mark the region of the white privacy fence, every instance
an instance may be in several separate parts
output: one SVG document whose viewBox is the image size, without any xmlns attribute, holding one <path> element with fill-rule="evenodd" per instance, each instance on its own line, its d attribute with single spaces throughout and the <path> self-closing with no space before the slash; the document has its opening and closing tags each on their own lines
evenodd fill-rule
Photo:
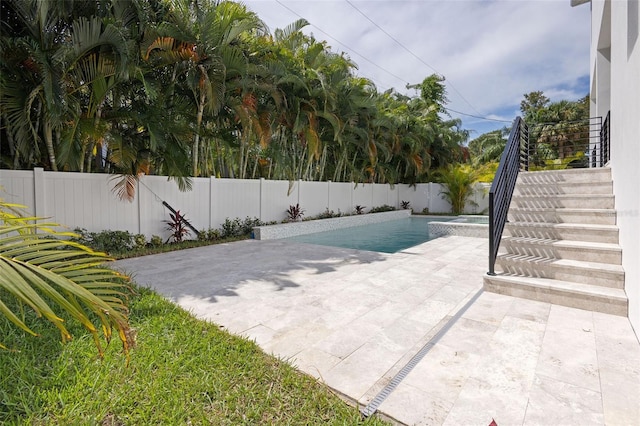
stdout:
<svg viewBox="0 0 640 426">
<path fill-rule="evenodd" d="M 168 235 L 164 221 L 169 219 L 169 210 L 162 205 L 163 200 L 184 215 L 196 229 L 219 228 L 226 218 L 256 217 L 266 222 L 286 219 L 286 209 L 291 205 L 300 204 L 307 217 L 318 215 L 327 209 L 351 215 L 357 205 L 366 206 L 365 211 L 384 205 L 400 208 L 402 201 L 408 201 L 415 212 L 448 213 L 452 207 L 441 195 L 442 186 L 434 182 L 415 185 L 361 184 L 332 182 L 283 181 L 236 179 L 194 178 L 192 191 L 180 192 L 175 183 L 162 176 L 145 176 L 140 179 L 133 202 L 120 201 L 112 191 L 114 184 L 113 175 L 52 172 L 37 168 L 32 171 L 0 170 L 0 197 L 6 201 L 26 205 L 30 213 L 75 228 L 85 228 L 90 231 L 123 230 L 147 235 Z M 488 185 L 478 184 L 472 198 L 464 213 L 481 213 L 488 208 Z"/>
</svg>

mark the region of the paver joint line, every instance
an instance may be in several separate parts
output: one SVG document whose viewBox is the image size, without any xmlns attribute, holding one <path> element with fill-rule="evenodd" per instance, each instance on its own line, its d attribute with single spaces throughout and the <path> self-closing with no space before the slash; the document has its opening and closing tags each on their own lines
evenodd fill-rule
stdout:
<svg viewBox="0 0 640 426">
<path fill-rule="evenodd" d="M 395 389 L 402 381 L 435 345 L 448 331 L 466 311 L 483 293 L 483 289 L 480 289 L 469 301 L 454 314 L 451 318 L 407 363 L 391 380 L 372 400 L 368 405 L 361 410 L 362 417 L 366 418 L 374 414 L 382 403 Z"/>
</svg>

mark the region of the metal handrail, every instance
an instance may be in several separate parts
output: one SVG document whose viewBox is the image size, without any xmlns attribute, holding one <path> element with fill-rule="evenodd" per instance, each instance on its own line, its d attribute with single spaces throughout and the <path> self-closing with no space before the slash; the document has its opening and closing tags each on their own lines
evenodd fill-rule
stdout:
<svg viewBox="0 0 640 426">
<path fill-rule="evenodd" d="M 608 163 L 609 159 L 610 147 L 610 134 L 609 130 L 610 126 L 610 111 L 609 111 L 602 125 L 600 132 L 600 167 L 604 167 Z"/>
<path fill-rule="evenodd" d="M 521 118 L 517 117 L 512 127 L 510 135 L 489 193 L 489 275 L 495 275 L 495 263 L 502 235 L 507 219 L 507 214 L 514 190 L 521 162 L 524 169 L 528 170 L 529 149 L 528 142 L 528 128 L 526 124 Z"/>
<path fill-rule="evenodd" d="M 519 116 L 514 122 L 510 135 L 489 193 L 489 275 L 495 275 L 495 264 L 500 243 L 506 222 L 510 203 L 513 195 L 519 170 L 529 171 L 532 161 L 537 149 L 538 128 L 544 128 L 548 124 L 538 124 L 531 129 Z M 574 134 L 566 131 L 568 125 L 570 127 L 581 122 L 563 123 L 555 130 L 560 134 L 568 135 L 567 140 L 576 139 L 578 143 L 570 146 L 568 150 L 575 150 L 582 145 L 588 148 L 587 144 L 592 144 L 591 157 L 591 167 L 604 167 L 610 159 L 610 111 L 602 122 L 602 117 L 594 117 L 583 121 L 586 130 L 580 130 Z M 586 134 L 586 136 L 572 137 L 576 134 Z M 597 139 L 597 142 L 589 142 Z"/>
</svg>

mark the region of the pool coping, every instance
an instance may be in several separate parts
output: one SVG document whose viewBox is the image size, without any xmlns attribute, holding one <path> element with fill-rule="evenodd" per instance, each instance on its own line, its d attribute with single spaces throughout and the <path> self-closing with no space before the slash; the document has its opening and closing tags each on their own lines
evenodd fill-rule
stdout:
<svg viewBox="0 0 640 426">
<path fill-rule="evenodd" d="M 306 221 L 253 227 L 253 238 L 257 240 L 266 240 L 286 238 L 314 233 L 334 230 L 363 225 L 378 223 L 410 217 L 412 213 L 410 209 L 385 212 L 364 214 Z"/>
</svg>

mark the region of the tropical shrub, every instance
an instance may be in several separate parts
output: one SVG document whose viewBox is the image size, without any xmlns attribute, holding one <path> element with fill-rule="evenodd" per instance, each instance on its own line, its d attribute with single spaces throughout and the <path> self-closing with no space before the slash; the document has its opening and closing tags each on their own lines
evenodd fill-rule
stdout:
<svg viewBox="0 0 640 426">
<path fill-rule="evenodd" d="M 134 248 L 137 249 L 142 249 L 146 247 L 147 246 L 147 242 L 146 238 L 144 234 L 136 234 L 133 236 L 133 240 Z"/>
<path fill-rule="evenodd" d="M 333 210 L 329 210 L 329 208 L 325 208 L 327 209 L 322 213 L 315 217 L 317 219 L 324 219 L 337 217 L 341 217 L 342 215 L 339 210 L 336 214 Z"/>
<path fill-rule="evenodd" d="M 198 235 L 198 240 L 203 241 L 215 241 L 220 239 L 221 237 L 221 231 L 218 229 L 209 228 L 208 230 L 202 230 Z"/>
<path fill-rule="evenodd" d="M 58 328 L 63 342 L 69 341 L 72 337 L 65 323 L 56 312 L 64 311 L 93 335 L 93 339 L 101 357 L 103 352 L 99 329 L 108 344 L 115 330 L 122 343 L 127 354 L 132 341 L 128 319 L 127 298 L 131 290 L 127 277 L 102 265 L 109 257 L 70 239 L 80 237 L 72 233 L 55 231 L 59 224 L 42 222 L 39 218 L 24 216 L 24 206 L 7 203 L 0 199 L 0 313 L 17 327 L 33 336 L 37 335 L 25 321 L 24 309 L 32 310 Z M 0 341 L 0 348 L 6 349 Z"/>
<path fill-rule="evenodd" d="M 395 207 L 391 206 L 385 204 L 381 206 L 372 208 L 370 211 L 370 213 L 374 213 L 391 211 L 395 211 L 396 209 Z"/>
<path fill-rule="evenodd" d="M 163 241 L 161 237 L 157 235 L 152 235 L 152 236 L 149 243 L 152 247 L 158 247 L 163 245 Z"/>
<path fill-rule="evenodd" d="M 224 223 L 223 223 L 219 232 L 219 238 L 241 237 L 250 234 L 255 226 L 259 226 L 263 224 L 258 218 L 254 218 L 246 217 L 243 221 L 239 218 L 232 219 L 226 218 Z"/>
<path fill-rule="evenodd" d="M 298 203 L 294 206 L 295 205 L 290 205 L 288 209 L 286 211 L 287 216 L 287 220 L 290 222 L 301 221 L 304 215 L 304 210 L 300 207 Z"/>
<path fill-rule="evenodd" d="M 438 181 L 444 185 L 445 189 L 440 193 L 445 199 L 449 201 L 452 207 L 452 212 L 457 215 L 463 213 L 466 203 L 473 194 L 473 187 L 478 179 L 478 170 L 466 164 L 452 164 L 444 168 L 439 169 L 437 175 Z"/>
<path fill-rule="evenodd" d="M 355 213 L 358 215 L 360 215 L 365 213 L 364 210 L 366 207 L 367 206 L 356 205 L 355 208 Z"/>
<path fill-rule="evenodd" d="M 184 238 L 190 234 L 190 230 L 187 226 L 185 216 L 181 215 L 179 210 L 174 213 L 172 211 L 170 214 L 170 220 L 163 221 L 168 225 L 166 229 L 170 231 L 170 235 L 166 242 L 172 239 L 177 243 L 182 242 Z"/>
<path fill-rule="evenodd" d="M 118 231 L 106 230 L 98 232 L 90 232 L 83 228 L 76 228 L 74 236 L 71 240 L 80 244 L 88 246 L 94 250 L 109 253 L 123 252 L 131 249 L 138 245 L 139 237 L 134 235 L 127 231 Z"/>
<path fill-rule="evenodd" d="M 401 208 L 407 210 L 405 209 L 410 209 L 410 201 L 403 201 L 405 200 L 401 201 Z"/>
</svg>

